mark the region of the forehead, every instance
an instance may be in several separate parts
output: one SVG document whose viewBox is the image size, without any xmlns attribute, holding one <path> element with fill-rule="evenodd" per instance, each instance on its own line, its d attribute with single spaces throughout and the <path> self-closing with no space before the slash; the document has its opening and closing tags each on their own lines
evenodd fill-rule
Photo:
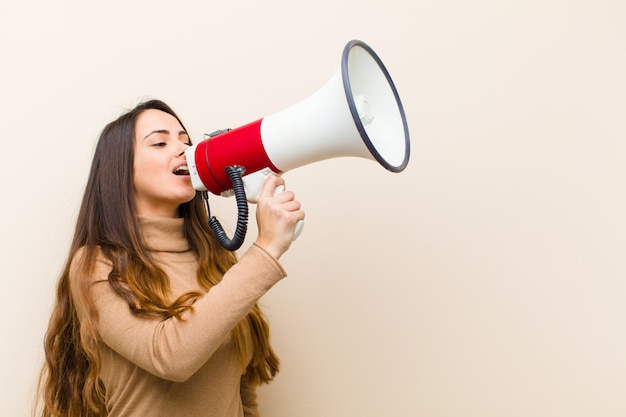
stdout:
<svg viewBox="0 0 626 417">
<path fill-rule="evenodd" d="M 163 130 L 178 131 L 183 130 L 181 125 L 175 117 L 163 111 L 155 109 L 149 109 L 144 111 L 138 116 L 135 128 L 137 137 L 143 137 L 142 134 L 147 134 L 155 130 Z"/>
</svg>

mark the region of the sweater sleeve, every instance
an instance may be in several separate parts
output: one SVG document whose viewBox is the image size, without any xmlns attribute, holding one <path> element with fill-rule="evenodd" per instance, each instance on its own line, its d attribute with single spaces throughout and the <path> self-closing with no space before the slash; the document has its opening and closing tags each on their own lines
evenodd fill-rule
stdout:
<svg viewBox="0 0 626 417">
<path fill-rule="evenodd" d="M 240 391 L 244 413 L 244 417 L 260 417 L 258 406 L 257 397 L 257 390 L 256 392 L 257 385 L 252 383 L 247 376 L 243 375 L 241 379 L 241 386 Z"/>
<path fill-rule="evenodd" d="M 97 330 L 100 340 L 119 354 L 143 369 L 163 379 L 181 382 L 192 376 L 212 355 L 222 343 L 236 324 L 245 317 L 257 301 L 275 284 L 287 275 L 278 261 L 260 247 L 253 245 L 210 291 L 194 303 L 193 309 L 184 313 L 181 318 L 164 318 L 139 316 L 131 312 L 126 301 L 116 293 L 107 280 L 111 267 L 110 263 L 102 258 L 98 260 L 93 276 L 85 278 L 77 277 L 75 271 L 70 272 L 73 297 L 80 296 L 80 279 L 88 279 L 91 300 L 98 315 Z M 75 300 L 79 317 L 86 315 L 83 300 Z"/>
</svg>

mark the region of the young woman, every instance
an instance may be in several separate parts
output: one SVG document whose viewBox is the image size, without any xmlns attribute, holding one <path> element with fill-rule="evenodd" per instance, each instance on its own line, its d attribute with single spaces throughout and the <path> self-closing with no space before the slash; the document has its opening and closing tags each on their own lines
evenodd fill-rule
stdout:
<svg viewBox="0 0 626 417">
<path fill-rule="evenodd" d="M 275 187 L 285 184 L 280 176 L 269 176 L 258 199 L 256 214 L 258 233 L 256 241 L 239 259 L 219 245 L 209 227 L 201 196 L 193 188 L 187 171 L 184 151 L 190 144 L 190 139 L 178 116 L 163 102 L 154 100 L 140 104 L 105 127 L 98 141 L 67 262 L 58 282 L 56 302 L 45 338 L 46 361 L 41 379 L 43 417 L 98 417 L 219 416 L 223 417 L 258 416 L 256 385 L 271 381 L 279 369 L 279 361 L 269 342 L 269 327 L 257 303 L 258 299 L 286 275 L 278 260 L 291 244 L 295 224 L 305 216 L 291 190 L 274 195 Z"/>
</svg>

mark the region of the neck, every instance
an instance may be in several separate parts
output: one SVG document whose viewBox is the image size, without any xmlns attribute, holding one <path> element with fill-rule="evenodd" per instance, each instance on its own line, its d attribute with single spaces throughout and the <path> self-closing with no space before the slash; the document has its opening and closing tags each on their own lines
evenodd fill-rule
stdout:
<svg viewBox="0 0 626 417">
<path fill-rule="evenodd" d="M 137 203 L 137 213 L 139 216 L 152 217 L 163 217 L 176 218 L 180 217 L 179 212 L 179 205 L 173 206 L 162 204 L 155 206 L 148 206 L 144 204 Z"/>
</svg>

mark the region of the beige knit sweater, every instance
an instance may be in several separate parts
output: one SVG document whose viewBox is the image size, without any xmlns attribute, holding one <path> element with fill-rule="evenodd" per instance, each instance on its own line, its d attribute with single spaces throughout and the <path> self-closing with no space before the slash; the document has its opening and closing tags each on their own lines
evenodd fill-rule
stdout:
<svg viewBox="0 0 626 417">
<path fill-rule="evenodd" d="M 101 378 L 106 388 L 108 417 L 225 417 L 258 416 L 255 386 L 250 386 L 242 376 L 242 367 L 231 336 L 231 330 L 269 289 L 287 275 L 278 261 L 258 246 L 253 245 L 206 295 L 195 302 L 193 311 L 184 314 L 183 320 L 139 317 L 133 314 L 124 300 L 114 292 L 107 279 L 111 266 L 107 259 L 99 259 L 93 276 L 81 277 L 71 270 L 71 284 L 80 319 L 84 319 L 86 313 L 81 306 L 79 282 L 88 280 L 99 317 L 97 332 L 102 341 L 101 346 L 102 369 Z M 192 290 L 200 290 L 196 277 L 197 260 L 183 234 L 183 219 L 141 218 L 142 230 L 154 258 L 170 277 L 173 298 Z"/>
</svg>

